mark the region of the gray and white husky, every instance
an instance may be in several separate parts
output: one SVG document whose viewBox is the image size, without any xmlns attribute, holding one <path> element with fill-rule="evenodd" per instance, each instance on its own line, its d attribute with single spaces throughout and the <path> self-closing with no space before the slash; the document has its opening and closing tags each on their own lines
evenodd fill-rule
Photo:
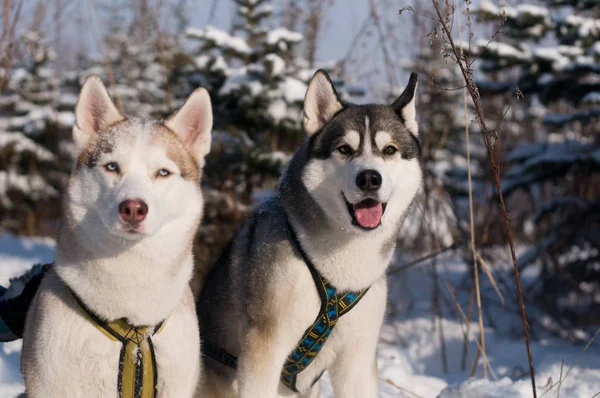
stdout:
<svg viewBox="0 0 600 398">
<path fill-rule="evenodd" d="M 311 80 L 305 97 L 303 125 L 308 137 L 295 154 L 281 177 L 277 196 L 257 208 L 225 251 L 209 275 L 197 305 L 202 336 L 206 346 L 205 373 L 200 390 L 202 397 L 271 398 L 285 396 L 317 397 L 319 388 L 318 379 L 325 370 L 329 371 L 336 396 L 346 398 L 377 397 L 376 347 L 386 305 L 386 269 L 391 261 L 400 227 L 421 184 L 422 174 L 415 106 L 416 74 L 411 75 L 408 86 L 392 105 L 344 105 L 338 97 L 330 79 L 324 71 L 318 71 Z M 338 292 L 367 291 L 360 302 L 339 320 L 315 359 L 296 377 L 294 391 L 279 380 L 286 360 L 320 313 L 322 303 L 311 267 Z"/>
<path fill-rule="evenodd" d="M 200 375 L 200 342 L 194 302 L 189 284 L 193 266 L 192 246 L 195 233 L 203 213 L 203 200 L 200 188 L 201 169 L 211 141 L 212 113 L 209 95 L 205 89 L 196 90 L 177 113 L 164 122 L 127 119 L 118 112 L 99 77 L 91 76 L 83 86 L 76 109 L 76 122 L 73 133 L 78 155 L 65 197 L 63 224 L 59 232 L 54 265 L 43 280 L 28 313 L 22 355 L 22 370 L 28 397 L 106 397 L 124 396 L 189 397 L 194 394 Z"/>
</svg>

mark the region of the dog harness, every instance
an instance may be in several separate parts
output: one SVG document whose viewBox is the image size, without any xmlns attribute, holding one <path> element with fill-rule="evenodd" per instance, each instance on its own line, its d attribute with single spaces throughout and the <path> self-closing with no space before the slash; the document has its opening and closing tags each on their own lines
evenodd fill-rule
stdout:
<svg viewBox="0 0 600 398">
<path fill-rule="evenodd" d="M 349 292 L 339 293 L 317 270 L 302 248 L 290 224 L 290 229 L 294 243 L 298 249 L 310 271 L 321 299 L 321 307 L 319 313 L 311 326 L 307 328 L 299 342 L 286 359 L 280 377 L 282 383 L 295 392 L 299 392 L 296 387 L 297 376 L 312 363 L 322 348 L 335 326 L 339 318 L 350 311 L 364 296 L 368 290 L 368 288 L 355 292 Z M 202 348 L 204 354 L 229 367 L 237 368 L 237 358 L 211 343 L 204 341 Z M 313 386 L 319 379 L 322 374 L 313 381 Z"/>
<path fill-rule="evenodd" d="M 152 336 L 161 332 L 164 326 L 165 320 L 154 327 L 148 326 L 132 326 L 123 318 L 110 322 L 104 321 L 86 307 L 84 303 L 68 288 L 66 288 L 83 315 L 103 334 L 111 340 L 122 343 L 119 357 L 117 383 L 119 398 L 156 398 L 157 372 L 156 359 L 152 340 Z"/>
</svg>

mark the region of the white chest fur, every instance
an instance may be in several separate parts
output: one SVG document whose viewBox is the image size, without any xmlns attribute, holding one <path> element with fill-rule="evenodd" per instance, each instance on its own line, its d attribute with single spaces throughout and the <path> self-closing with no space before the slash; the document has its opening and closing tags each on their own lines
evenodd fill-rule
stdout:
<svg viewBox="0 0 600 398">
<path fill-rule="evenodd" d="M 112 397 L 116 396 L 119 358 L 122 343 L 110 339 L 100 332 L 82 313 L 56 275 L 52 272 L 44 278 L 28 316 L 22 358 L 22 366 L 28 397 L 62 397 L 69 396 Z M 161 333 L 153 337 L 158 373 L 157 387 L 159 397 L 191 397 L 197 383 L 199 372 L 199 336 L 192 295 L 189 289 L 167 320 Z"/>
</svg>

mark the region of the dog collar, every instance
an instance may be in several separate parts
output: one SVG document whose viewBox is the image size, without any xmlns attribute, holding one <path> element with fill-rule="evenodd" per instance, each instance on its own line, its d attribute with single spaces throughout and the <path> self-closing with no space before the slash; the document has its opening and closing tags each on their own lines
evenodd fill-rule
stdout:
<svg viewBox="0 0 600 398">
<path fill-rule="evenodd" d="M 299 392 L 296 387 L 297 376 L 311 364 L 321 350 L 336 324 L 339 318 L 347 313 L 362 299 L 369 289 L 368 288 L 355 292 L 346 292 L 338 293 L 337 289 L 328 282 L 318 271 L 303 249 L 290 223 L 288 223 L 294 244 L 297 248 L 310 271 L 321 299 L 321 307 L 319 313 L 311 326 L 307 328 L 299 342 L 286 359 L 280 377 L 281 382 L 294 392 Z M 220 348 L 204 340 L 202 350 L 204 354 L 231 368 L 237 368 L 237 358 Z M 313 386 L 321 377 L 322 373 L 312 382 Z"/>
<path fill-rule="evenodd" d="M 72 290 L 67 287 L 68 292 L 82 314 L 103 334 L 111 340 L 122 343 L 119 357 L 117 383 L 119 398 L 153 398 L 157 396 L 156 388 L 157 382 L 157 370 L 155 353 L 152 341 L 152 336 L 161 332 L 166 321 L 161 322 L 155 326 L 132 326 L 124 318 L 109 322 L 105 321 L 92 312 L 76 295 Z"/>
</svg>

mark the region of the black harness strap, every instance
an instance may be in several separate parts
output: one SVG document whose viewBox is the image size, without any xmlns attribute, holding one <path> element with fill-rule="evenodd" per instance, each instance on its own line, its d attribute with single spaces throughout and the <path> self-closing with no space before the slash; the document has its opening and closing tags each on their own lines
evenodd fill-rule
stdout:
<svg viewBox="0 0 600 398">
<path fill-rule="evenodd" d="M 280 381 L 293 391 L 297 392 L 296 383 L 298 374 L 308 367 L 319 353 L 335 326 L 339 318 L 351 310 L 367 292 L 369 288 L 354 292 L 338 293 L 336 289 L 321 275 L 303 249 L 291 225 L 288 224 L 292 236 L 292 240 L 310 271 L 321 300 L 321 308 L 313 324 L 307 328 L 299 342 L 286 360 L 283 367 Z M 204 355 L 212 358 L 226 366 L 233 368 L 237 368 L 237 358 L 217 346 L 205 341 L 202 347 Z M 319 380 L 322 374 L 314 380 L 313 384 Z"/>
</svg>

